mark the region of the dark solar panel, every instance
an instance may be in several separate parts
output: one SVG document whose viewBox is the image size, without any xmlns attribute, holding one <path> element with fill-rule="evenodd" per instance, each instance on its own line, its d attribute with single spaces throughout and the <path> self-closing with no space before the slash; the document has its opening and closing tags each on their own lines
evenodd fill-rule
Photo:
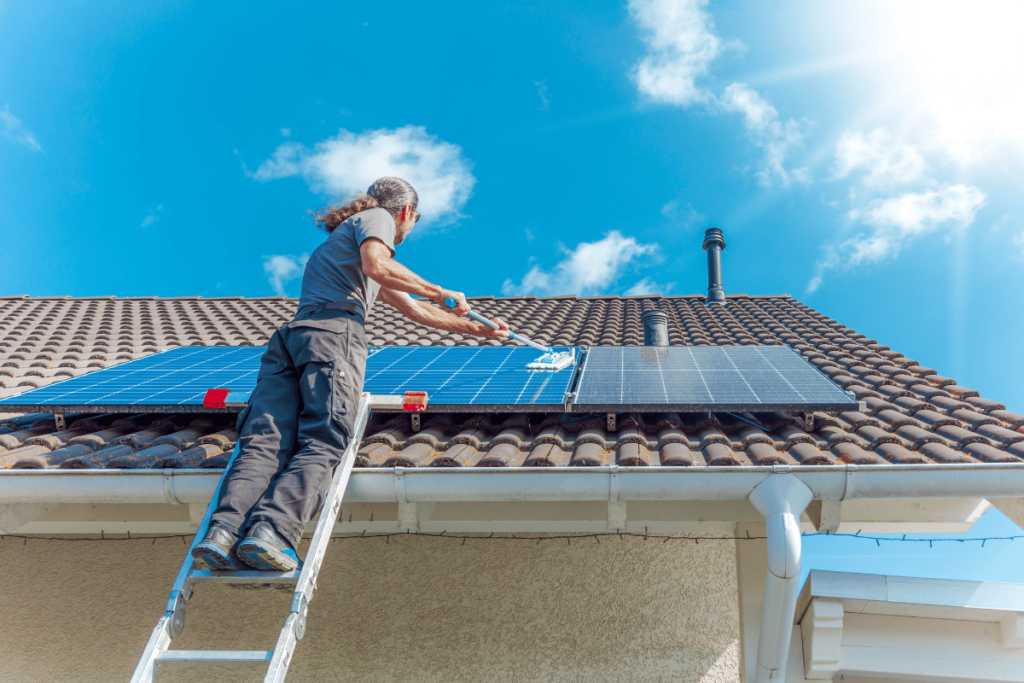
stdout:
<svg viewBox="0 0 1024 683">
<path fill-rule="evenodd" d="M 235 392 L 249 392 L 254 387 L 261 357 L 266 348 L 260 347 L 179 347 L 46 386 L 0 400 L 0 406 L 34 407 L 49 406 L 92 412 L 118 407 L 134 407 L 136 412 L 178 410 L 184 407 L 201 408 L 206 391 L 211 388 L 228 388 Z"/>
<path fill-rule="evenodd" d="M 820 410 L 832 411 L 857 409 L 858 402 L 787 346 L 742 346 L 674 347 L 593 347 L 588 350 L 572 404 L 573 412 L 637 410 L 696 412 L 738 410 L 760 411 L 789 410 L 803 411 Z"/>
<path fill-rule="evenodd" d="M 525 366 L 542 355 L 532 347 L 501 347 L 384 347 L 368 358 L 364 390 L 375 394 L 400 395 L 407 391 L 426 391 L 429 397 L 428 408 L 458 411 L 494 411 L 525 406 L 538 411 L 563 411 L 568 390 L 576 369 L 575 364 L 558 371 L 530 370 Z M 556 351 L 566 351 L 560 346 Z"/>
</svg>

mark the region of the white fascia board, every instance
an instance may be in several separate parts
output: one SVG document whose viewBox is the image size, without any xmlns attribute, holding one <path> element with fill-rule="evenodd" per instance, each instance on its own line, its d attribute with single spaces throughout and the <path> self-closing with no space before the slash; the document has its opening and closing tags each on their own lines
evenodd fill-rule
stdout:
<svg viewBox="0 0 1024 683">
<path fill-rule="evenodd" d="M 845 612 L 886 616 L 901 616 L 997 622 L 1002 620 L 1008 612 L 1024 612 L 1024 585 L 992 582 L 935 579 L 812 570 L 804 584 L 794 620 L 799 623 L 813 598 L 840 599 L 843 603 Z"/>
<path fill-rule="evenodd" d="M 806 581 L 799 600 L 794 621 L 801 632 L 802 648 L 791 648 L 786 680 L 790 683 L 865 677 L 872 679 L 939 681 L 946 683 L 1019 683 L 1024 680 L 1024 585 L 862 574 L 813 570 Z M 800 659 L 803 671 L 794 665 L 794 659 Z"/>
<path fill-rule="evenodd" d="M 713 467 L 691 468 L 659 467 L 527 468 L 404 468 L 358 469 L 353 472 L 345 502 L 408 502 L 429 503 L 452 502 L 654 501 L 745 500 L 766 477 L 784 472 L 794 475 L 810 488 L 816 500 L 959 498 L 992 498 L 1016 496 L 1024 489 L 1024 464 L 956 465 L 780 467 Z M 220 477 L 221 470 L 9 470 L 0 472 L 0 504 L 67 503 L 196 503 L 208 501 Z"/>
</svg>

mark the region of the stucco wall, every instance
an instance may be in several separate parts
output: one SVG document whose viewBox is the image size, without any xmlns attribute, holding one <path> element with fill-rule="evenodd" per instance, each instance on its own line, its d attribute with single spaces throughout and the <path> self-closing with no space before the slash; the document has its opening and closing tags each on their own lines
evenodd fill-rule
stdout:
<svg viewBox="0 0 1024 683">
<path fill-rule="evenodd" d="M 734 543 L 723 541 L 694 543 L 617 537 L 545 542 L 470 540 L 409 536 L 390 539 L 339 539 L 329 551 L 304 640 L 299 643 L 288 681 L 428 682 L 433 681 L 624 681 L 733 683 L 739 680 L 738 617 Z M 127 681 L 143 646 L 163 608 L 166 594 L 185 550 L 181 539 L 86 542 L 5 539 L 0 540 L 0 681 L 26 683 L 38 681 Z M 286 613 L 291 594 L 272 590 L 246 591 L 220 586 L 199 586 L 189 606 L 185 632 L 174 648 L 270 649 Z M 164 668 L 157 681 L 210 681 L 210 671 Z M 217 668 L 217 682 L 262 680 L 252 668 Z"/>
</svg>

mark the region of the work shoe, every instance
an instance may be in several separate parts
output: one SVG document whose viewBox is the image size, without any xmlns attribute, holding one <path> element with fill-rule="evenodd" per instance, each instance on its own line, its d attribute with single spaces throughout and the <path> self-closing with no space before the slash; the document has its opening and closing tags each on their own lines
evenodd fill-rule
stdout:
<svg viewBox="0 0 1024 683">
<path fill-rule="evenodd" d="M 191 552 L 195 568 L 222 571 L 235 571 L 247 569 L 239 562 L 234 554 L 238 544 L 238 537 L 223 527 L 215 525 L 210 527 L 205 537 Z"/>
<path fill-rule="evenodd" d="M 269 522 L 262 521 L 254 523 L 247 536 L 238 546 L 235 552 L 238 558 L 254 569 L 264 571 L 294 571 L 300 569 L 302 564 L 289 542 L 277 533 Z"/>
</svg>

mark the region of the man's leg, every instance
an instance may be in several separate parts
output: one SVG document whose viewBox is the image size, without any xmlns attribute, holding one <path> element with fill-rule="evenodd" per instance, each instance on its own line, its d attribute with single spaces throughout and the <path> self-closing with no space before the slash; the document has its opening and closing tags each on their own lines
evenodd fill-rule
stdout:
<svg viewBox="0 0 1024 683">
<path fill-rule="evenodd" d="M 298 416 L 297 449 L 282 472 L 273 482 L 251 512 L 250 520 L 254 527 L 260 521 L 268 522 L 278 534 L 291 544 L 292 557 L 306 524 L 322 505 L 334 473 L 342 457 L 352 431 L 365 369 L 366 347 L 362 326 L 357 319 L 349 319 L 344 332 L 332 332 L 316 329 L 293 329 L 288 340 L 288 346 L 299 367 L 299 386 L 302 408 Z"/>
<path fill-rule="evenodd" d="M 256 387 L 251 396 L 248 406 L 239 417 L 239 453 L 224 478 L 217 507 L 211 518 L 210 532 L 193 554 L 199 563 L 214 569 L 234 569 L 233 559 L 223 546 L 233 547 L 239 536 L 246 531 L 246 519 L 251 509 L 265 492 L 273 477 L 283 470 L 296 443 L 297 423 L 300 401 L 296 371 L 279 330 L 272 337 L 262 358 Z"/>
</svg>

